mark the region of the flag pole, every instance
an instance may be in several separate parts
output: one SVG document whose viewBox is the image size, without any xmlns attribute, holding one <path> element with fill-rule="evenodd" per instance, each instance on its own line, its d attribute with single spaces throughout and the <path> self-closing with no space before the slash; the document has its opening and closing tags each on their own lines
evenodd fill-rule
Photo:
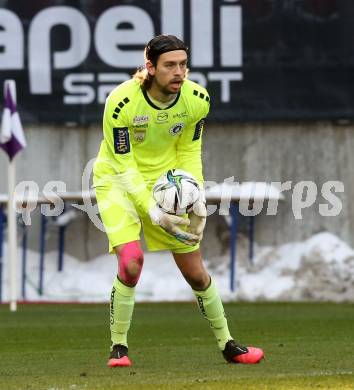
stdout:
<svg viewBox="0 0 354 390">
<path fill-rule="evenodd" d="M 12 159 L 8 165 L 8 205 L 7 209 L 8 221 L 8 242 L 9 264 L 10 298 L 10 311 L 15 312 L 17 309 L 17 241 L 17 225 L 16 221 L 15 198 L 16 168 L 15 159 Z"/>
<path fill-rule="evenodd" d="M 17 110 L 16 85 L 15 80 L 5 80 L 4 85 L 4 108 L 1 121 L 0 138 L 0 146 L 7 154 L 9 158 L 8 169 L 8 203 L 7 207 L 8 223 L 8 253 L 9 275 L 9 291 L 10 311 L 17 311 L 17 269 L 18 265 L 17 252 L 17 233 L 15 193 L 16 179 L 16 167 L 14 158 L 19 151 L 26 147 L 26 142 L 20 118 Z"/>
<path fill-rule="evenodd" d="M 10 290 L 9 288 L 10 296 L 10 311 L 14 312 L 17 311 L 17 270 L 18 266 L 17 251 L 17 230 L 15 194 L 16 178 L 16 164 L 15 160 L 16 154 L 10 160 L 8 166 L 8 205 L 7 209 L 8 221 L 8 234 L 9 272 Z M 11 96 L 15 106 L 17 103 L 16 84 L 14 80 L 6 80 L 5 83 L 11 92 Z"/>
</svg>

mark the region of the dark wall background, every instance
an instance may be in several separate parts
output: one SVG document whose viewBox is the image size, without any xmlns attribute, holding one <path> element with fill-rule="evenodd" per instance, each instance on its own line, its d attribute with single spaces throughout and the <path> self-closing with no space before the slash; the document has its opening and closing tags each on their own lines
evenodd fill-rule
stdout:
<svg viewBox="0 0 354 390">
<path fill-rule="evenodd" d="M 70 73 L 91 73 L 94 79 L 89 85 L 95 92 L 100 84 L 98 73 L 126 73 L 129 77 L 137 67 L 121 68 L 113 67 L 102 61 L 95 50 L 93 35 L 98 18 L 110 7 L 133 6 L 146 12 L 152 20 L 155 34 L 169 31 L 162 31 L 161 13 L 164 7 L 178 7 L 182 9 L 183 36 L 190 46 L 192 32 L 208 23 L 192 11 L 199 6 L 202 15 L 210 11 L 212 15 L 211 19 L 213 60 L 211 66 L 192 66 L 192 71 L 204 75 L 213 105 L 210 120 L 225 121 L 320 119 L 354 119 L 354 2 L 350 0 L 264 0 L 214 1 L 208 0 L 142 1 L 41 1 L 31 2 L 23 1 L 0 1 L 0 35 L 5 34 L 3 9 L 11 10 L 22 22 L 24 62 L 23 69 L 15 70 L 1 60 L 1 55 L 7 49 L 0 43 L 0 84 L 7 78 L 17 79 L 18 98 L 22 118 L 25 123 L 34 124 L 40 122 L 58 123 L 71 122 L 85 124 L 100 122 L 103 103 L 95 101 L 85 104 L 65 104 L 63 80 Z M 81 64 L 74 68 L 52 70 L 52 91 L 48 94 L 31 93 L 29 85 L 28 54 L 28 33 L 34 18 L 42 10 L 63 5 L 79 10 L 90 25 L 91 39 L 89 54 Z M 241 19 L 234 22 L 236 26 L 229 34 L 230 50 L 236 50 L 238 40 L 241 40 L 242 62 L 237 66 L 223 66 L 220 59 L 221 12 L 227 7 L 233 11 L 237 6 L 241 11 Z M 69 28 L 61 24 L 53 27 L 50 31 L 51 52 L 65 51 L 70 47 L 71 39 Z M 221 82 L 209 80 L 211 72 L 218 72 L 222 74 L 235 73 L 241 75 L 241 80 L 229 82 L 230 95 L 227 101 L 221 101 Z M 134 27 L 128 21 L 116 26 L 117 30 L 128 30 Z M 120 46 L 122 50 L 144 49 L 141 43 L 136 45 Z M 7 44 L 18 45 L 20 40 L 14 35 Z M 152 36 L 146 36 L 146 43 Z"/>
</svg>

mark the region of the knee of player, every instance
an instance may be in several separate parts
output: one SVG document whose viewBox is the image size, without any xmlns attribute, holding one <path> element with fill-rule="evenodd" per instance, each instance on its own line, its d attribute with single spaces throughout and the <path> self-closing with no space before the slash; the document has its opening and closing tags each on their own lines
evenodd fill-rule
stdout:
<svg viewBox="0 0 354 390">
<path fill-rule="evenodd" d="M 144 259 L 144 255 L 142 250 L 138 241 L 134 241 L 122 245 L 119 250 L 119 275 L 123 282 L 130 284 L 137 284 L 143 265 Z"/>
<path fill-rule="evenodd" d="M 208 274 L 203 270 L 199 271 L 196 272 L 196 271 L 188 273 L 185 277 L 185 278 L 191 287 L 195 290 L 203 290 L 207 288 L 210 282 L 210 278 Z"/>
<path fill-rule="evenodd" d="M 143 262 L 142 260 L 133 258 L 133 259 L 128 260 L 128 261 L 126 265 L 126 270 L 131 277 L 135 277 L 139 275 L 142 269 Z"/>
</svg>

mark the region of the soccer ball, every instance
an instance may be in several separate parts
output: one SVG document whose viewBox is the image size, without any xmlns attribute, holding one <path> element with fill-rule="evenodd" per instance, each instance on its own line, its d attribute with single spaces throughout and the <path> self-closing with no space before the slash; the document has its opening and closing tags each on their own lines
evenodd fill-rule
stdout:
<svg viewBox="0 0 354 390">
<path fill-rule="evenodd" d="M 200 188 L 195 178 L 189 173 L 180 169 L 173 169 L 168 171 L 158 179 L 153 188 L 153 197 L 159 207 L 164 211 L 170 214 L 181 215 L 189 212 L 195 203 L 200 197 Z"/>
</svg>

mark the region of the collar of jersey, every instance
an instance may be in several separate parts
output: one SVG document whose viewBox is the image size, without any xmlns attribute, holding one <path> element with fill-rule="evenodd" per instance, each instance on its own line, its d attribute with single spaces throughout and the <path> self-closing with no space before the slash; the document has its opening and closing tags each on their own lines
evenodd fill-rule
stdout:
<svg viewBox="0 0 354 390">
<path fill-rule="evenodd" d="M 178 101 L 180 96 L 180 92 L 178 92 L 178 93 L 175 100 L 167 107 L 165 108 L 161 108 L 155 105 L 149 98 L 146 90 L 141 91 L 143 92 L 144 97 L 148 104 L 154 108 L 154 109 L 161 110 L 166 110 L 174 106 Z"/>
</svg>

